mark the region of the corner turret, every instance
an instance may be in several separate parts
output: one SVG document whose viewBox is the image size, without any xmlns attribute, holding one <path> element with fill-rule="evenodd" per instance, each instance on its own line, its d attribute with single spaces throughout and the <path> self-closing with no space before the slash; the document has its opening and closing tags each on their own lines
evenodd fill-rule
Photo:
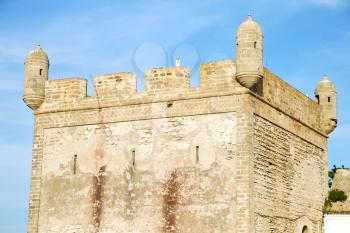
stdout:
<svg viewBox="0 0 350 233">
<path fill-rule="evenodd" d="M 38 44 L 36 48 L 29 52 L 25 60 L 24 65 L 24 89 L 23 100 L 26 104 L 29 107 L 33 110 L 35 110 L 40 107 L 40 106 L 44 100 L 45 96 L 45 83 L 48 78 L 49 60 L 47 55 Z"/>
<path fill-rule="evenodd" d="M 258 84 L 263 77 L 263 35 L 259 25 L 254 21 L 251 15 L 248 15 L 247 20 L 240 25 L 237 31 L 236 38 L 236 64 L 237 68 L 236 77 L 237 81 L 244 87 L 251 88 Z"/>
<path fill-rule="evenodd" d="M 337 124 L 336 100 L 336 89 L 334 84 L 329 80 L 327 75 L 324 75 L 322 80 L 317 84 L 315 91 L 315 96 L 321 108 L 321 117 L 320 115 L 321 128 L 328 134 L 334 130 L 336 128 Z"/>
</svg>

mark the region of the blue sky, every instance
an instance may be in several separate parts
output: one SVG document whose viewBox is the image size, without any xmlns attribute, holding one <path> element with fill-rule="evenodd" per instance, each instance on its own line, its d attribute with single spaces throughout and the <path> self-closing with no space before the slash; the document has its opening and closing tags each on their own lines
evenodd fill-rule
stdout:
<svg viewBox="0 0 350 233">
<path fill-rule="evenodd" d="M 196 85 L 198 81 L 197 66 L 199 62 L 227 59 L 235 57 L 235 33 L 238 26 L 246 17 L 249 11 L 259 23 L 264 33 L 264 52 L 265 66 L 302 92 L 313 97 L 314 87 L 325 72 L 338 88 L 338 127 L 331 135 L 329 142 L 329 164 L 343 165 L 350 167 L 350 52 L 350 2 L 346 0 L 247 0 L 153 1 L 59 1 L 55 0 L 31 1 L 18 0 L 14 1 L 0 0 L 0 122 L 0 148 L 2 152 L 0 159 L 0 233 L 26 232 L 26 228 L 30 175 L 33 122 L 32 112 L 22 101 L 23 73 L 23 62 L 27 53 L 39 42 L 47 53 L 50 60 L 50 79 L 65 77 L 84 77 L 90 80 L 95 75 L 120 71 L 133 71 L 139 75 L 138 89 L 142 91 L 142 70 L 154 67 L 173 65 L 174 57 L 180 57 L 183 65 L 192 67 L 192 85 Z"/>
</svg>

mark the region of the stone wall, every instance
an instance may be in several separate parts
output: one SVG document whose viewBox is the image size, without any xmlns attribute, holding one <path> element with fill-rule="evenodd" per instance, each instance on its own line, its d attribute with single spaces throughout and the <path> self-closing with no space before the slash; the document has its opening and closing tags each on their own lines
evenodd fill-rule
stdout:
<svg viewBox="0 0 350 233">
<path fill-rule="evenodd" d="M 326 186 L 324 178 L 326 175 L 326 162 L 324 150 L 261 117 L 255 115 L 254 120 L 254 209 L 256 225 L 256 232 L 278 232 L 295 233 L 298 226 L 298 220 L 304 217 L 309 220 L 309 224 L 306 224 L 310 232 L 321 232 L 322 221 L 322 208 L 326 190 Z"/>
<path fill-rule="evenodd" d="M 150 120 L 45 129 L 40 210 L 39 232 L 97 232 L 96 228 L 104 232 L 231 232 L 235 230 L 234 222 L 236 209 L 235 175 L 236 113 L 225 113 L 197 116 L 166 118 Z"/>
<path fill-rule="evenodd" d="M 70 216 L 71 206 L 84 207 L 84 201 L 74 199 L 81 184 L 85 182 L 85 188 L 91 187 L 81 192 L 89 194 L 83 199 L 90 201 L 86 205 L 88 209 L 84 223 L 89 223 L 91 228 L 91 212 L 91 197 L 100 192 L 99 173 L 87 172 L 83 179 L 78 173 L 73 177 L 71 173 L 74 166 L 74 155 L 77 154 L 77 173 L 79 169 L 79 161 L 81 152 L 75 153 L 76 148 L 81 150 L 92 141 L 84 141 L 85 136 L 75 134 L 74 132 L 92 131 L 92 138 L 100 138 L 101 127 L 114 128 L 113 133 L 118 135 L 119 131 L 115 129 L 124 125 L 123 132 L 130 127 L 130 135 L 149 135 L 145 130 L 134 130 L 136 126 L 141 127 L 151 124 L 149 122 L 155 122 L 153 131 L 162 122 L 174 132 L 184 133 L 188 130 L 193 130 L 187 122 L 200 122 L 199 132 L 205 132 L 212 127 L 217 128 L 214 137 L 221 137 L 231 126 L 235 127 L 234 137 L 229 135 L 224 136 L 225 140 L 219 146 L 228 142 L 228 146 L 236 149 L 227 149 L 231 155 L 225 156 L 225 150 L 217 151 L 218 145 L 205 141 L 199 148 L 199 163 L 194 166 L 191 160 L 180 161 L 180 167 L 174 167 L 176 173 L 166 172 L 163 177 L 153 184 L 160 190 L 170 177 L 176 176 L 184 189 L 180 192 L 188 204 L 192 199 L 197 203 L 186 207 L 194 213 L 198 213 L 198 217 L 208 229 L 198 229 L 202 233 L 219 227 L 202 212 L 196 212 L 200 201 L 205 199 L 204 207 L 216 213 L 223 211 L 220 216 L 228 215 L 219 221 L 221 226 L 228 218 L 230 223 L 220 230 L 230 232 L 236 226 L 239 233 L 248 232 L 245 226 L 249 225 L 251 213 L 244 208 L 249 206 L 249 162 L 250 155 L 251 141 L 246 139 L 251 138 L 249 114 L 245 113 L 249 107 L 250 99 L 249 95 L 234 95 L 223 92 L 222 96 L 177 100 L 170 102 L 146 103 L 122 106 L 97 108 L 84 110 L 48 112 L 39 113 L 35 115 L 35 131 L 34 138 L 29 221 L 28 232 L 44 232 L 54 221 L 59 229 L 52 227 L 53 231 L 73 232 L 79 228 L 74 222 L 67 224 L 72 227 L 63 230 L 60 218 L 56 218 L 52 208 L 59 208 L 64 205 L 55 204 L 55 198 L 60 199 L 66 207 L 67 215 Z M 106 174 L 105 182 L 110 182 L 114 179 L 122 179 L 127 169 L 126 162 L 130 162 L 132 151 L 131 146 L 127 151 L 123 150 L 125 162 L 116 164 L 113 172 L 102 170 L 101 174 Z M 148 216 L 159 216 L 154 219 L 163 219 L 163 211 L 160 206 L 163 196 L 158 194 L 154 207 L 158 205 L 158 209 L 149 207 L 154 211 Z M 220 193 L 211 182 L 212 177 L 218 186 L 227 191 L 226 185 L 233 189 L 229 192 Z M 234 198 L 229 207 L 230 215 L 227 211 L 229 201 L 215 203 L 218 197 L 223 198 Z M 139 149 L 135 148 L 136 172 L 142 163 L 139 159 Z M 108 226 L 112 221 L 108 222 L 105 216 L 116 216 L 112 214 L 101 215 L 101 220 L 108 231 Z M 214 152 L 218 163 L 212 162 L 213 157 L 207 158 L 202 162 L 201 158 L 206 154 L 213 155 Z M 195 158 L 195 147 L 193 143 L 188 152 L 191 159 Z M 111 146 L 101 143 L 103 151 L 114 151 Z M 231 176 L 227 182 L 221 180 L 222 172 Z M 161 232 L 166 232 L 158 221 L 154 226 Z M 52 164 L 57 164 L 56 173 L 47 172 L 52 168 Z M 174 143 L 175 148 L 182 143 L 176 139 Z M 56 195 L 61 192 L 66 195 L 66 199 L 62 197 Z M 197 219 L 187 215 L 193 224 Z M 76 185 L 77 189 L 62 190 Z M 51 161 L 46 159 L 52 155 L 56 156 Z M 63 166 L 59 167 L 60 162 L 59 158 L 63 159 Z M 146 186 L 150 187 L 151 181 L 145 181 Z M 191 224 L 192 229 L 197 230 L 196 225 Z M 222 124 L 229 119 L 230 125 Z M 176 123 L 177 121 L 185 122 L 185 125 Z M 77 215 L 77 219 L 83 216 L 73 211 Z M 47 209 L 49 202 L 54 205 Z M 214 188 L 218 196 L 212 194 Z M 204 198 L 199 196 L 204 194 L 209 194 Z M 185 228 L 179 232 L 188 232 Z M 182 222 L 187 227 L 189 222 Z M 172 140 L 167 137 L 167 143 Z M 230 225 L 236 220 L 237 224 Z M 240 174 L 235 176 L 236 170 Z M 242 207 L 236 209 L 237 204 Z M 97 145 L 94 141 L 91 146 Z M 129 141 L 123 137 L 124 142 Z M 51 185 L 54 183 L 63 185 Z M 236 190 L 240 190 L 239 196 Z M 66 150 L 66 154 L 61 151 Z M 243 190 L 246 194 L 242 195 Z"/>
<path fill-rule="evenodd" d="M 265 69 L 263 82 L 262 93 L 263 98 L 277 109 L 279 109 L 285 113 L 290 115 L 300 121 L 305 123 L 312 128 L 320 130 L 319 120 L 320 116 L 320 107 L 316 101 L 309 98 L 299 91 L 278 77 L 267 69 Z"/>
<path fill-rule="evenodd" d="M 86 96 L 86 79 L 50 80 L 45 85 L 45 102 L 34 112 L 35 124 L 28 232 L 99 232 L 100 228 L 107 232 L 234 232 L 238 233 L 291 231 L 291 228 L 273 228 L 272 218 L 279 227 L 291 220 L 296 227 L 311 220 L 315 230 L 321 217 L 319 207 L 325 192 L 321 185 L 326 182 L 326 136 L 319 131 L 319 109 L 316 103 L 268 72 L 257 94 L 237 84 L 235 80 L 235 61 L 230 60 L 202 64 L 200 70 L 200 87 L 189 88 L 189 71 L 183 67 L 162 68 L 149 70 L 144 78 L 147 83 L 145 92 L 135 92 L 136 78 L 133 73 L 118 73 L 94 77 L 94 91 L 92 96 Z M 273 194 L 266 188 L 272 182 L 274 177 L 269 177 L 270 172 L 277 175 L 279 180 Z M 306 200 L 300 198 L 299 188 L 304 194 L 319 192 Z M 268 163 L 275 164 L 279 169 L 270 169 Z M 288 102 L 279 99 L 291 96 Z M 311 175 L 312 189 L 308 180 Z M 269 146 L 275 150 L 265 151 Z"/>
</svg>

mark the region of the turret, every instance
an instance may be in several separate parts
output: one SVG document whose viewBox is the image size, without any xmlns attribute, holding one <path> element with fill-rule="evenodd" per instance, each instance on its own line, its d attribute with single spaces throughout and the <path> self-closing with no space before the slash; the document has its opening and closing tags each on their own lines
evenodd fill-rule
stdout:
<svg viewBox="0 0 350 233">
<path fill-rule="evenodd" d="M 263 35 L 259 25 L 252 19 L 251 15 L 248 15 L 247 20 L 240 25 L 237 31 L 236 38 L 236 65 L 237 69 L 236 76 L 237 81 L 244 87 L 251 88 L 258 84 L 263 77 Z"/>
<path fill-rule="evenodd" d="M 29 52 L 25 60 L 24 65 L 24 90 L 23 99 L 27 106 L 34 110 L 40 107 L 40 106 L 44 100 L 45 96 L 45 83 L 47 79 L 48 81 L 48 76 L 49 62 L 47 54 L 43 51 L 39 44 L 36 48 Z"/>
<path fill-rule="evenodd" d="M 315 91 L 315 96 L 319 104 L 321 109 L 321 113 L 320 118 L 321 128 L 328 134 L 334 130 L 336 128 L 337 124 L 336 100 L 336 89 L 334 84 L 330 81 L 326 75 L 325 75 L 321 81 L 317 84 Z"/>
</svg>

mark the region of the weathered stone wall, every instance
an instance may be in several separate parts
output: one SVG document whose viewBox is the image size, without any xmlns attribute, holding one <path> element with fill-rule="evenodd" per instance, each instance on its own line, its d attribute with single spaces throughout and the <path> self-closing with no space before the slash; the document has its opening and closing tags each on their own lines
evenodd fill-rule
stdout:
<svg viewBox="0 0 350 233">
<path fill-rule="evenodd" d="M 259 116 L 254 116 L 254 209 L 256 226 L 256 232 L 280 232 L 293 233 L 298 232 L 298 224 L 300 219 L 305 218 L 308 220 L 305 224 L 308 228 L 310 232 L 321 232 L 322 221 L 322 208 L 326 190 L 326 185 L 324 177 L 326 176 L 326 165 L 325 150 L 299 137 L 285 129 L 278 126 Z"/>
<path fill-rule="evenodd" d="M 224 162 L 219 159 L 219 167 L 214 164 L 213 168 L 207 169 L 209 165 L 201 164 L 194 166 L 188 164 L 183 168 L 176 168 L 178 179 L 183 181 L 183 185 L 185 192 L 188 187 L 185 177 L 191 176 L 195 183 L 190 183 L 192 187 L 197 188 L 193 192 L 185 195 L 193 195 L 198 204 L 201 199 L 197 198 L 199 190 L 210 192 L 217 188 L 210 186 L 204 186 L 203 190 L 195 187 L 195 184 L 200 185 L 207 183 L 212 172 L 216 174 L 218 172 L 215 180 L 219 182 L 221 187 L 223 187 L 220 182 L 222 169 L 220 166 L 224 166 L 228 170 L 239 175 L 234 174 L 229 180 L 233 192 L 223 194 L 225 198 L 231 197 L 235 197 L 235 201 L 231 203 L 230 210 L 234 212 L 234 216 L 229 215 L 230 220 L 230 224 L 227 228 L 229 233 L 234 227 L 239 233 L 249 232 L 249 224 L 251 220 L 250 201 L 250 169 L 251 143 L 251 124 L 250 115 L 246 112 L 250 105 L 250 99 L 249 94 L 234 94 L 223 91 L 220 96 L 210 97 L 210 94 L 196 98 L 190 99 L 181 99 L 172 101 L 170 106 L 169 101 L 127 105 L 123 106 L 94 108 L 84 110 L 64 111 L 55 111 L 50 106 L 50 112 L 35 113 L 35 130 L 33 150 L 33 157 L 29 221 L 28 228 L 28 232 L 43 232 L 40 227 L 46 227 L 45 224 L 50 218 L 53 222 L 55 218 L 54 212 L 50 212 L 50 217 L 45 213 L 46 209 L 43 205 L 45 199 L 49 198 L 51 192 L 47 192 L 48 188 L 45 188 L 46 176 L 42 176 L 45 172 L 48 166 L 44 155 L 52 153 L 46 153 L 46 135 L 50 132 L 55 130 L 60 133 L 61 128 L 65 132 L 67 137 L 62 138 L 72 138 L 69 134 L 74 135 L 74 131 L 69 131 L 68 129 L 89 127 L 98 128 L 102 125 L 108 126 L 116 124 L 134 124 L 141 125 L 148 121 L 159 119 L 165 119 L 193 117 L 196 121 L 202 116 L 220 114 L 234 114 L 236 123 L 232 122 L 235 127 L 235 145 L 229 145 L 236 149 L 228 153 L 234 153 L 234 156 L 227 156 Z M 209 196 L 204 199 L 209 201 L 203 205 L 216 212 L 228 205 L 228 201 L 215 204 L 210 204 L 216 197 Z M 198 213 L 198 217 L 200 217 L 208 229 L 199 229 L 200 232 L 210 232 L 218 227 L 210 220 L 211 216 L 203 217 L 203 213 Z M 74 149 L 86 145 L 80 140 L 81 145 L 69 147 L 72 151 L 64 162 L 68 164 L 70 162 L 66 170 L 71 171 L 74 158 Z M 206 125 L 221 125 L 224 121 L 225 117 L 213 121 L 209 121 L 210 118 L 204 118 L 203 127 L 207 130 Z M 66 210 L 68 214 L 72 211 L 71 204 L 75 206 L 73 199 L 69 199 L 70 191 L 67 191 L 67 202 L 62 202 L 62 205 L 66 205 Z M 97 181 L 92 173 L 86 174 L 86 181 L 92 186 Z M 146 216 L 155 216 L 154 219 L 163 219 L 162 210 L 152 209 L 154 211 L 158 211 L 158 217 L 152 213 Z M 171 172 L 165 175 L 163 180 L 159 181 L 158 187 L 172 177 Z M 211 154 L 213 150 L 205 150 L 201 152 L 203 146 L 199 145 L 200 158 L 205 153 Z M 228 129 L 227 124 L 224 130 L 220 130 L 220 126 L 215 134 L 221 134 Z M 72 179 L 63 176 L 58 176 L 58 178 L 67 179 L 72 183 L 77 182 Z M 87 215 L 86 221 L 91 221 L 91 208 Z M 60 219 L 56 219 L 56 225 L 60 226 Z M 158 221 L 154 226 L 160 227 L 162 225 Z M 53 191 L 52 195 L 57 194 L 55 188 L 52 188 Z M 188 205 L 195 211 L 197 207 Z M 179 232 L 188 232 L 185 228 Z M 206 145 L 213 148 L 213 143 Z M 222 154 L 217 154 L 218 158 L 226 153 Z M 71 191 L 73 197 L 76 190 Z M 192 223 L 196 222 L 192 215 Z M 190 156 L 193 160 L 193 150 Z M 77 159 L 79 164 L 79 154 L 77 154 Z M 95 190 L 100 190 L 99 184 Z M 87 191 L 91 196 L 93 192 L 91 191 Z M 138 153 L 136 149 L 135 151 L 137 159 Z M 222 224 L 227 220 L 220 220 Z M 196 230 L 195 225 L 190 228 Z M 235 210 L 235 205 L 240 207 Z M 224 227 L 221 232 L 226 232 Z M 222 195 L 218 190 L 218 196 Z M 158 201 L 160 201 L 160 195 L 158 195 Z M 65 232 L 71 232 L 68 228 Z M 162 227 L 160 232 L 165 231 Z M 60 147 L 58 141 L 56 146 Z M 91 200 L 88 195 L 86 199 Z M 74 227 L 74 223 L 72 223 L 72 230 Z M 201 167 L 208 170 L 201 170 Z M 187 226 L 187 222 L 182 223 Z M 180 127 L 181 131 L 186 132 Z M 63 182 L 61 183 L 67 185 L 67 183 Z M 75 140 L 79 140 L 74 136 Z M 109 182 L 107 178 L 105 182 Z M 77 184 L 77 188 L 81 187 Z M 137 221 L 136 225 L 140 225 Z M 125 166 L 120 168 L 125 169 Z M 130 150 L 128 156 L 130 157 Z"/>
<path fill-rule="evenodd" d="M 312 128 L 320 130 L 320 125 L 319 121 L 320 117 L 320 107 L 317 102 L 309 98 L 299 91 L 272 73 L 268 69 L 264 69 L 264 75 L 262 91 L 262 95 L 264 99 L 276 108 L 292 116 L 296 119 L 306 124 Z"/>
<path fill-rule="evenodd" d="M 96 228 L 105 232 L 234 232 L 236 206 L 235 175 L 236 113 L 225 113 L 206 115 L 155 119 L 150 120 L 70 127 L 45 129 L 40 210 L 39 232 L 97 232 Z"/>
<path fill-rule="evenodd" d="M 319 173 L 318 166 L 325 165 L 324 151 L 319 155 L 318 149 L 326 150 L 326 137 L 319 130 L 319 109 L 317 104 L 271 74 L 266 76 L 261 90 L 256 94 L 241 86 L 235 80 L 235 61 L 230 60 L 202 64 L 200 70 L 200 87 L 190 89 L 188 71 L 183 67 L 152 69 L 145 75 L 146 91 L 141 93 L 135 92 L 135 75 L 131 73 L 119 73 L 95 77 L 93 97 L 86 96 L 86 79 L 50 80 L 45 84 L 45 102 L 34 112 L 35 124 L 28 232 L 97 232 L 100 228 L 107 232 L 225 232 L 248 233 L 260 230 L 263 222 L 268 228 L 272 223 L 265 220 L 273 217 L 285 225 L 284 219 L 297 218 L 296 225 L 320 220 L 316 195 L 309 200 L 301 200 L 297 189 L 304 189 L 304 194 L 318 192 L 324 195 L 324 191 L 318 184 L 326 181 L 326 173 Z M 280 158 L 282 153 L 258 154 L 281 162 L 280 167 L 287 165 L 285 173 L 277 173 L 293 184 L 293 193 L 280 180 L 275 192 L 288 193 L 290 199 L 277 201 L 275 206 L 266 205 L 268 209 L 262 209 L 262 200 L 255 199 L 265 196 L 270 204 L 276 196 L 264 194 L 265 180 L 256 174 L 258 165 L 264 170 L 266 164 L 256 164 L 257 148 L 265 147 L 260 143 L 269 143 L 267 134 L 256 136 L 256 115 L 262 116 L 270 122 L 280 130 L 274 137 L 281 138 L 280 143 L 290 140 L 298 155 L 291 158 L 292 168 Z M 315 181 L 314 190 L 305 189 L 301 181 L 307 176 L 312 174 Z M 306 168 L 315 173 L 297 173 L 297 159 Z M 264 232 L 283 232 L 285 229 L 271 227 Z M 281 208 L 281 212 L 271 213 L 271 207 Z M 292 96 L 287 103 L 278 99 Z M 312 215 L 300 214 L 312 210 Z M 286 145 L 278 145 L 282 150 Z M 309 159 L 305 154 L 312 153 Z M 289 204 L 297 206 L 290 209 Z"/>
</svg>

